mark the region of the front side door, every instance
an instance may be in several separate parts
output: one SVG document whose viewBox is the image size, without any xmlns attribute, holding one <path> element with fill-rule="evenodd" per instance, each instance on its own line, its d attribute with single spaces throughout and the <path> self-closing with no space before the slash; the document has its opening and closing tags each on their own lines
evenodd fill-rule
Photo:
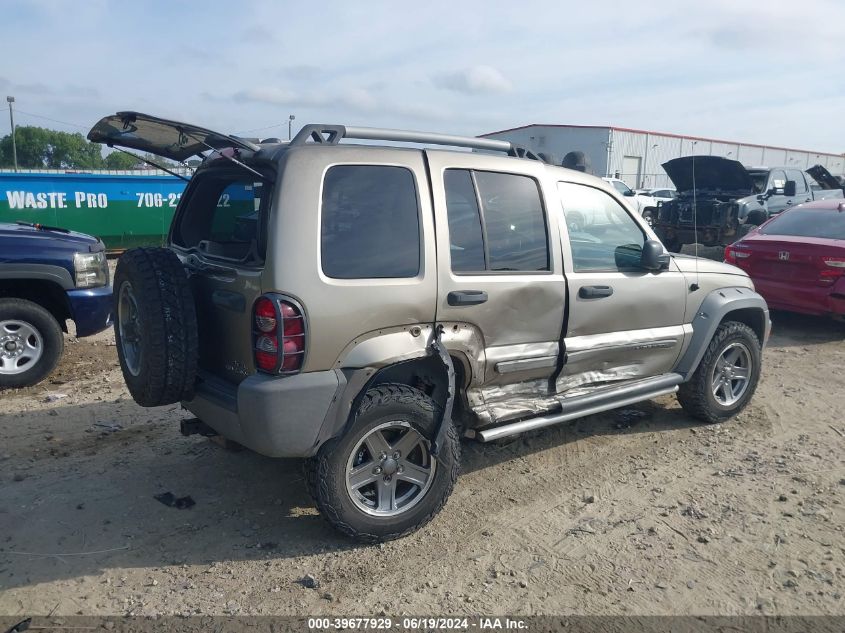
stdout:
<svg viewBox="0 0 845 633">
<path fill-rule="evenodd" d="M 770 172 L 767 188 L 768 197 L 766 204 L 769 216 L 776 215 L 782 212 L 792 204 L 792 200 L 787 198 L 784 193 L 787 178 L 785 172 L 779 168 Z"/>
<path fill-rule="evenodd" d="M 483 349 L 483 358 L 477 359 L 481 368 L 472 378 L 472 386 L 488 389 L 485 401 L 496 397 L 496 386 L 547 380 L 556 369 L 565 303 L 565 289 L 560 254 L 552 237 L 558 230 L 541 185 L 545 166 L 533 161 L 428 150 L 427 154 L 436 214 L 438 285 L 437 322 L 464 323 L 476 334 Z"/>
<path fill-rule="evenodd" d="M 683 275 L 672 262 L 669 270 L 654 273 L 642 270 L 639 265 L 642 246 L 649 236 L 622 203 L 602 189 L 579 183 L 559 182 L 558 187 L 566 225 L 561 232 L 565 270 L 569 291 L 569 313 L 564 342 L 566 361 L 557 383 L 558 392 L 610 382 L 643 378 L 668 372 L 672 369 L 682 349 L 685 335 L 692 330 L 684 325 L 686 283 Z"/>
</svg>

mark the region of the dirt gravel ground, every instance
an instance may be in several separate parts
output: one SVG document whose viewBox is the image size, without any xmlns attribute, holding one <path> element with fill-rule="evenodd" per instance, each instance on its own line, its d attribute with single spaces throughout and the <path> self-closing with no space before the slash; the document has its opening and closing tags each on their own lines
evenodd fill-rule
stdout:
<svg viewBox="0 0 845 633">
<path fill-rule="evenodd" d="M 504 445 L 464 444 L 464 470 L 448 506 L 427 528 L 403 540 L 374 547 L 354 545 L 334 532 L 317 514 L 305 492 L 299 462 L 266 459 L 246 451 L 232 452 L 204 438 L 180 436 L 178 422 L 184 415 L 177 405 L 149 410 L 135 406 L 122 384 L 111 332 L 78 341 L 67 337 L 67 354 L 52 379 L 34 388 L 0 394 L 0 615 L 200 614 L 438 614 L 845 614 L 845 537 L 843 524 L 845 423 L 841 396 L 845 388 L 845 325 L 797 315 L 774 314 L 774 336 L 765 355 L 764 378 L 750 408 L 728 424 L 703 426 L 686 417 L 671 396 L 636 407 L 640 415 L 609 413 L 521 438 Z M 186 510 L 165 506 L 153 497 L 165 492 L 191 497 L 197 504 Z"/>
</svg>

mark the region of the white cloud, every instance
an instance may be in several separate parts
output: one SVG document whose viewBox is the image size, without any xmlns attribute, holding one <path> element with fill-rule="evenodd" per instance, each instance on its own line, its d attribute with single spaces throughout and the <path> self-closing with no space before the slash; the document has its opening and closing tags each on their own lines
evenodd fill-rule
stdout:
<svg viewBox="0 0 845 633">
<path fill-rule="evenodd" d="M 653 0 L 649 3 L 500 3 L 493 12 L 483 0 L 436 0 L 412 6 L 377 0 L 368 3 L 255 0 L 247 3 L 207 2 L 207 11 L 197 12 L 192 5 L 154 0 L 157 9 L 128 13 L 121 3 L 105 0 L 5 0 L 0 59 L 13 60 L 0 70 L 0 94 L 16 95 L 20 110 L 64 121 L 92 123 L 106 113 L 133 108 L 226 131 L 278 126 L 286 133 L 288 114 L 296 114 L 295 124 L 334 121 L 350 124 L 475 134 L 532 123 L 604 124 L 841 152 L 845 146 L 835 110 L 845 99 L 845 86 L 836 71 L 845 66 L 845 46 L 840 45 L 845 6 L 843 0 L 804 0 L 800 6 L 745 0 Z M 326 14 L 345 28 L 323 28 Z M 21 114 L 21 123 L 38 123 Z"/>
<path fill-rule="evenodd" d="M 437 87 L 471 95 L 505 93 L 511 92 L 513 88 L 512 84 L 500 71 L 493 67 L 485 65 L 478 65 L 453 72 L 437 74 L 432 80 Z"/>
</svg>

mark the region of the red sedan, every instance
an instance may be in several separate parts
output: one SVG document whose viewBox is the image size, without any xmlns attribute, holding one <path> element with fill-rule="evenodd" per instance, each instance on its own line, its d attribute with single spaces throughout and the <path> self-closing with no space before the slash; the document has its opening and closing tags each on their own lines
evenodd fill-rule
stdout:
<svg viewBox="0 0 845 633">
<path fill-rule="evenodd" d="M 771 308 L 816 315 L 845 316 L 845 201 L 833 199 L 817 201 L 797 206 L 772 218 L 726 249 L 725 261 L 741 268 L 749 274 L 757 290 L 766 300 Z"/>
</svg>

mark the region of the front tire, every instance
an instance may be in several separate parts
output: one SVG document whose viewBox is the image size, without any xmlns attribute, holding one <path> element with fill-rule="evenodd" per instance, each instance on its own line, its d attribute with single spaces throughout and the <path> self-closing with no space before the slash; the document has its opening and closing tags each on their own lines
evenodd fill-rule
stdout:
<svg viewBox="0 0 845 633">
<path fill-rule="evenodd" d="M 744 409 L 754 394 L 760 377 L 762 356 L 760 342 L 753 330 L 744 323 L 729 321 L 719 326 L 691 380 L 681 385 L 677 394 L 678 400 L 684 410 L 694 417 L 708 423 L 718 423 L 732 417 Z"/>
<path fill-rule="evenodd" d="M 325 443 L 316 456 L 306 462 L 306 482 L 321 513 L 335 528 L 358 541 L 373 543 L 402 537 L 424 526 L 441 510 L 451 493 L 458 475 L 460 459 L 460 441 L 450 420 L 437 458 L 430 454 L 430 446 L 441 411 L 432 399 L 417 389 L 398 384 L 383 384 L 367 391 L 349 429 L 344 434 Z"/>
<path fill-rule="evenodd" d="M 23 299 L 9 298 L 0 300 L 0 388 L 18 388 L 31 386 L 37 384 L 53 371 L 61 356 L 64 342 L 61 327 L 53 315 L 40 305 Z"/>
</svg>

